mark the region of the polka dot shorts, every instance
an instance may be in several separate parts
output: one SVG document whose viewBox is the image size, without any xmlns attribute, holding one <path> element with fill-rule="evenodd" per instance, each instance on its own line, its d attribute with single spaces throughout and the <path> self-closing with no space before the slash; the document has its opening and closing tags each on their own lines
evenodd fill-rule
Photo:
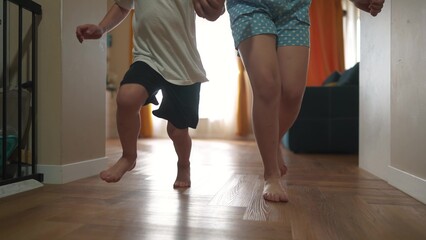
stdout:
<svg viewBox="0 0 426 240">
<path fill-rule="evenodd" d="M 277 47 L 282 46 L 309 46 L 310 39 L 309 29 L 310 25 L 309 14 L 309 8 L 312 0 L 227 0 L 227 10 L 230 16 L 231 27 L 236 49 L 242 41 L 253 36 L 263 34 L 273 34 L 277 36 Z"/>
</svg>

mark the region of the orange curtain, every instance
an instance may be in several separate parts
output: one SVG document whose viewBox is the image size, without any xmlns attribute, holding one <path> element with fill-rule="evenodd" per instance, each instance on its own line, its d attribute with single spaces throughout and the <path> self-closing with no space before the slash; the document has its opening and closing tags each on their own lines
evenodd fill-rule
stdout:
<svg viewBox="0 0 426 240">
<path fill-rule="evenodd" d="M 152 113 L 151 115 L 152 109 L 151 104 L 142 107 L 140 111 L 140 121 L 141 129 L 140 127 L 139 137 L 142 138 L 149 138 L 153 137 L 153 130 Z M 130 31 L 129 54 L 129 65 L 132 64 L 133 60 L 133 30 L 132 21 L 130 21 L 131 23 Z M 133 12 L 132 10 L 129 17 L 133 18 Z"/>
<path fill-rule="evenodd" d="M 307 86 L 320 86 L 325 79 L 336 70 L 340 72 L 344 70 L 343 18 L 343 13 L 341 0 L 312 0 L 312 3 L 310 11 L 311 25 L 311 38 L 310 61 L 308 71 L 308 75 Z"/>
</svg>

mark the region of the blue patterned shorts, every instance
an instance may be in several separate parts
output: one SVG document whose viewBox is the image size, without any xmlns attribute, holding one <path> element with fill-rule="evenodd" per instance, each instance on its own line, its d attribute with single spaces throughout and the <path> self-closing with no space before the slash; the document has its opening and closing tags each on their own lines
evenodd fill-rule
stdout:
<svg viewBox="0 0 426 240">
<path fill-rule="evenodd" d="M 229 14 L 234 42 L 236 48 L 244 40 L 253 36 L 263 34 L 272 34 L 277 36 L 277 46 L 309 46 L 310 42 L 310 26 L 309 11 L 311 0 L 227 0 L 227 10 Z"/>
</svg>

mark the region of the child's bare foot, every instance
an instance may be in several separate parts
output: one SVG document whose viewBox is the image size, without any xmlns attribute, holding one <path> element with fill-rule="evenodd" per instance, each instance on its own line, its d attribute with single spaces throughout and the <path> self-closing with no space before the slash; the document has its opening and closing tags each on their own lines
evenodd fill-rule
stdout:
<svg viewBox="0 0 426 240">
<path fill-rule="evenodd" d="M 135 167 L 136 163 L 136 160 L 129 160 L 125 158 L 122 157 L 112 166 L 105 170 L 100 173 L 100 178 L 106 182 L 110 183 L 113 182 L 118 182 L 121 178 L 126 172 L 131 170 Z"/>
<path fill-rule="evenodd" d="M 189 164 L 185 165 L 178 164 L 177 169 L 178 167 L 177 176 L 175 182 L 173 185 L 173 188 L 187 188 L 191 186 L 190 175 L 190 166 Z"/>
<path fill-rule="evenodd" d="M 288 198 L 287 194 L 285 190 L 282 186 L 279 178 L 270 178 L 266 180 L 265 179 L 263 194 L 263 198 L 268 201 L 277 202 L 288 202 Z"/>
</svg>

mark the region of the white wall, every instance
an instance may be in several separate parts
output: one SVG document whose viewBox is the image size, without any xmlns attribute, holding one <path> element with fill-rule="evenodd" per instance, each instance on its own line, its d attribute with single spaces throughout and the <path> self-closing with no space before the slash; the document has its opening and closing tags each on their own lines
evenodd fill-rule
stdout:
<svg viewBox="0 0 426 240">
<path fill-rule="evenodd" d="M 39 26 L 38 87 L 38 127 L 39 171 L 44 173 L 46 183 L 63 183 L 98 174 L 105 166 L 105 92 L 106 70 L 106 48 L 105 39 L 98 41 L 90 41 L 80 44 L 75 37 L 75 29 L 77 25 L 85 23 L 98 23 L 107 11 L 105 0 L 64 0 L 60 1 L 42 0 L 36 0 L 42 7 L 43 15 Z"/>
<path fill-rule="evenodd" d="M 106 5 L 105 1 L 99 0 L 94 1 L 80 0 L 62 0 L 63 4 L 62 9 L 62 31 L 61 35 L 62 49 L 62 122 L 63 159 L 64 163 L 74 163 L 82 160 L 93 159 L 105 154 L 105 109 L 106 69 L 106 45 L 105 36 L 102 40 L 86 41 L 80 44 L 75 36 L 75 30 L 77 25 L 87 23 L 98 23 L 106 13 Z"/>
<path fill-rule="evenodd" d="M 412 0 L 409 5 L 405 0 L 387 0 L 385 8 L 380 16 L 373 18 L 364 13 L 361 17 L 361 64 L 360 83 L 361 87 L 360 104 L 360 167 L 386 180 L 391 184 L 426 204 L 426 129 L 425 125 L 426 121 L 426 83 L 424 77 L 426 73 L 426 34 L 422 30 L 426 22 L 426 2 L 422 0 Z"/>
<path fill-rule="evenodd" d="M 391 10 L 389 1 L 387 1 L 385 7 L 378 17 L 373 17 L 363 12 L 361 14 L 361 50 L 360 73 L 360 108 L 359 163 L 360 167 L 366 169 L 381 178 L 387 179 L 387 167 L 390 163 L 390 89 L 391 75 L 390 77 L 391 65 L 390 61 L 391 53 L 390 34 Z"/>
</svg>

